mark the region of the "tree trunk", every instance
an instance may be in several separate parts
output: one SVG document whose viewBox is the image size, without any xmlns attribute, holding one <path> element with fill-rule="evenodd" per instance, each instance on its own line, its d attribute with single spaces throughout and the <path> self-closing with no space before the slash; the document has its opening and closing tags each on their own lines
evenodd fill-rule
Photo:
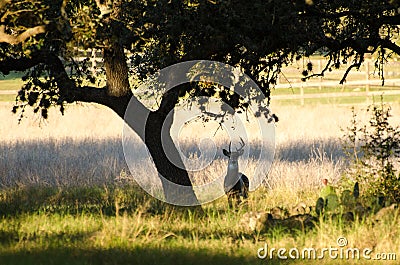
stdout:
<svg viewBox="0 0 400 265">
<path fill-rule="evenodd" d="M 161 111 L 150 111 L 136 98 L 132 96 L 130 105 L 128 106 L 126 101 L 122 101 L 112 107 L 139 136 L 144 142 L 149 151 L 160 177 L 162 183 L 165 199 L 169 203 L 179 205 L 198 205 L 199 203 L 195 194 L 189 177 L 179 153 L 170 135 L 170 130 L 173 123 L 173 110 L 168 115 Z"/>
<path fill-rule="evenodd" d="M 197 198 L 193 190 L 191 182 L 179 153 L 170 135 L 170 131 L 173 121 L 173 111 L 166 117 L 157 112 L 150 113 L 146 126 L 145 133 L 145 143 L 151 155 L 159 173 L 162 183 L 166 201 L 173 204 L 182 205 L 191 205 L 198 204 Z"/>
<path fill-rule="evenodd" d="M 107 47 L 103 49 L 104 55 L 104 64 L 106 72 L 107 91 L 110 96 L 119 97 L 127 95 L 130 90 L 130 86 L 128 77 L 129 71 L 126 58 L 123 47 L 120 42 L 122 36 L 120 36 L 122 29 L 119 21 L 122 17 L 123 10 L 122 9 L 122 5 L 123 1 L 117 0 L 112 3 L 112 12 L 109 18 L 105 19 L 105 31 L 110 31 L 107 40 Z M 100 9 L 105 7 L 108 8 L 107 3 L 101 4 L 102 1 L 96 1 Z"/>
<path fill-rule="evenodd" d="M 117 43 L 112 43 L 110 48 L 104 48 L 104 61 L 106 72 L 107 91 L 110 96 L 119 97 L 126 95 L 130 90 L 128 75 L 128 68 L 123 48 Z"/>
<path fill-rule="evenodd" d="M 170 135 L 170 131 L 173 120 L 173 115 L 168 115 L 164 113 L 172 112 L 178 97 L 169 100 L 165 100 L 166 106 L 158 111 L 152 112 L 145 107 L 138 99 L 133 96 L 131 91 L 128 76 L 128 67 L 123 47 L 120 42 L 124 36 L 121 36 L 121 28 L 119 22 L 123 9 L 122 4 L 122 0 L 113 1 L 111 16 L 104 21 L 111 30 L 108 39 L 108 46 L 103 50 L 104 61 L 106 72 L 107 94 L 112 97 L 115 102 L 109 105 L 140 137 L 144 142 L 148 149 L 161 179 L 162 184 L 166 201 L 172 204 L 185 205 L 197 205 L 198 201 L 193 189 L 191 182 L 179 153 Z M 96 1 L 100 9 L 102 6 L 101 1 Z M 184 185 L 185 192 L 181 192 Z M 134 101 L 129 104 L 129 100 Z"/>
</svg>

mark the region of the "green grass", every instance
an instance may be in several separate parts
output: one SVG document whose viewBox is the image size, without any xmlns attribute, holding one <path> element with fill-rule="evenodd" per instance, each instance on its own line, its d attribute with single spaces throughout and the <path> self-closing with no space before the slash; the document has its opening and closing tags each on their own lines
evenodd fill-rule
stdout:
<svg viewBox="0 0 400 265">
<path fill-rule="evenodd" d="M 24 75 L 20 73 L 11 72 L 10 74 L 6 76 L 0 75 L 0 91 L 3 90 L 15 90 L 15 93 L 11 94 L 0 94 L 0 102 L 14 102 L 17 94 L 17 92 L 22 86 L 24 82 L 20 78 Z"/>
<path fill-rule="evenodd" d="M 23 83 L 23 81 L 19 79 L 13 79 L 9 80 L 0 80 L 0 90 L 18 90 L 22 87 Z"/>
<path fill-rule="evenodd" d="M 14 102 L 16 97 L 16 94 L 13 95 L 9 94 L 11 95 L 6 94 L 8 95 L 4 95 L 0 94 L 0 102 Z"/>
<path fill-rule="evenodd" d="M 228 209 L 224 199 L 202 206 L 203 208 L 185 208 L 169 206 L 150 197 L 133 185 L 59 189 L 46 187 L 22 187 L 1 191 L 0 202 L 1 215 L 0 224 L 0 264 L 186 264 L 282 264 L 280 259 L 263 260 L 257 259 L 257 250 L 266 243 L 271 247 L 299 248 L 310 247 L 322 248 L 336 245 L 336 237 L 345 236 L 352 247 L 373 248 L 375 252 L 398 252 L 400 244 L 399 220 L 395 216 L 378 223 L 374 223 L 368 220 L 348 224 L 321 219 L 314 229 L 303 231 L 299 230 L 289 231 L 276 227 L 253 231 L 246 229 L 241 224 L 241 219 L 245 212 L 267 210 L 270 205 L 278 205 L 277 198 L 287 196 L 287 191 L 272 193 L 262 188 L 250 196 L 247 208 L 241 207 L 236 211 Z M 338 260 L 326 259 L 316 261 L 320 264 L 337 264 Z M 299 199 L 309 198 L 318 192 L 299 194 Z M 288 260 L 286 264 L 303 264 L 304 260 Z M 340 263 L 354 264 L 351 260 L 340 260 Z M 395 264 L 386 261 L 384 264 Z"/>
<path fill-rule="evenodd" d="M 0 80 L 5 80 L 16 79 L 20 79 L 24 74 L 25 73 L 17 72 L 13 72 L 13 71 L 8 74 L 9 75 L 4 75 L 0 74 Z"/>
<path fill-rule="evenodd" d="M 23 83 L 22 79 L 20 78 L 24 75 L 20 73 L 11 72 L 9 75 L 5 76 L 0 75 L 0 90 L 16 90 L 20 89 Z"/>
<path fill-rule="evenodd" d="M 6 256 L 0 260 L 2 264 L 66 264 L 70 265 L 87 264 L 175 264 L 179 265 L 190 264 L 239 264 L 261 264 L 263 263 L 255 258 L 250 259 L 243 257 L 229 257 L 224 253 L 212 254 L 206 249 L 195 249 L 183 246 L 177 247 L 172 241 L 170 246 L 160 247 L 156 244 L 148 245 L 143 245 L 139 243 L 135 243 L 130 247 L 112 247 L 104 249 L 100 248 L 94 249 L 85 247 L 84 245 L 79 248 L 72 248 L 68 247 L 48 249 L 33 249 L 28 252 L 22 252 L 16 257 L 12 255 Z"/>
<path fill-rule="evenodd" d="M 175 208 L 156 201 L 133 186 L 120 188 L 116 187 L 90 188 L 83 190 L 79 187 L 61 191 L 43 187 L 15 189 L 2 193 L 2 210 L 3 218 L 0 222 L 0 264 L 222 264 L 228 262 L 232 264 L 254 264 L 259 262 L 250 247 L 254 239 L 247 235 L 244 239 L 239 232 L 230 227 L 230 222 L 224 218 L 237 219 L 234 213 L 223 213 L 221 209 L 206 209 L 205 212 L 194 209 Z"/>
</svg>

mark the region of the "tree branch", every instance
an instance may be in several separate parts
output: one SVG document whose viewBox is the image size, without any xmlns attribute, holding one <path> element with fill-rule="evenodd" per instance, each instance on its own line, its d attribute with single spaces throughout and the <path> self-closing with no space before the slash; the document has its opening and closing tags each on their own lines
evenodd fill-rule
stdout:
<svg viewBox="0 0 400 265">
<path fill-rule="evenodd" d="M 345 82 L 348 75 L 353 68 L 358 68 L 356 69 L 360 68 L 361 65 L 364 60 L 363 59 L 362 57 L 358 62 L 355 62 L 346 69 L 345 73 L 339 83 L 340 84 L 342 85 Z"/>
<path fill-rule="evenodd" d="M 392 16 L 383 16 L 379 18 L 378 17 L 377 24 L 380 25 L 388 24 L 391 25 L 400 25 L 400 15 L 396 15 Z"/>
<path fill-rule="evenodd" d="M 89 86 L 83 87 L 76 87 L 69 90 L 69 94 L 72 95 L 74 101 L 93 103 L 101 104 L 110 108 L 114 111 L 122 118 L 124 118 L 127 107 L 130 101 L 133 96 L 132 92 L 125 96 L 121 97 L 114 97 L 110 96 L 107 92 L 107 88 L 105 87 L 101 88 L 97 88 Z M 141 103 L 138 100 L 137 103 Z"/>
<path fill-rule="evenodd" d="M 390 49 L 391 50 L 397 54 L 400 55 L 400 46 L 399 46 L 390 40 L 388 39 L 382 39 L 380 42 L 381 46 L 384 48 Z"/>
<path fill-rule="evenodd" d="M 16 36 L 9 34 L 8 35 L 5 31 L 5 27 L 0 27 L 0 43 L 7 43 L 13 45 L 15 45 L 25 41 L 25 40 L 29 38 L 46 32 L 46 25 L 41 25 L 39 26 L 33 27 L 28 29 Z"/>
<path fill-rule="evenodd" d="M 112 97 L 107 94 L 107 87 L 99 88 L 89 86 L 81 87 L 77 87 L 74 81 L 68 75 L 61 60 L 56 55 L 42 52 L 34 53 L 31 58 L 24 57 L 16 59 L 12 58 L 0 61 L 0 72 L 7 75 L 12 71 L 24 71 L 40 64 L 45 64 L 49 66 L 51 76 L 56 80 L 60 95 L 65 97 L 68 102 L 72 102 L 76 101 L 98 103 L 109 107 L 115 111 L 119 116 L 124 117 L 125 109 L 133 95 L 132 92 L 123 97 Z"/>
<path fill-rule="evenodd" d="M 330 53 L 329 59 L 324 68 L 320 73 L 314 73 L 303 78 L 302 79 L 303 81 L 307 81 L 305 80 L 310 79 L 314 77 L 324 77 L 325 73 L 329 68 L 331 65 L 333 59 L 331 54 Z"/>
<path fill-rule="evenodd" d="M 130 100 L 133 96 L 132 92 L 130 91 L 125 95 L 121 97 L 115 97 L 109 95 L 107 87 L 99 88 L 88 86 L 81 87 L 77 87 L 74 81 L 69 77 L 61 60 L 59 57 L 53 54 L 49 54 L 46 56 L 44 56 L 43 62 L 48 65 L 50 69 L 50 74 L 56 81 L 61 95 L 65 97 L 68 102 L 78 101 L 87 102 L 91 102 L 101 104 L 106 106 L 112 109 L 122 118 L 124 118 L 125 112 Z"/>
<path fill-rule="evenodd" d="M 188 85 L 187 84 L 183 84 L 168 90 L 164 93 L 163 93 L 160 105 L 157 111 L 158 113 L 164 115 L 162 116 L 167 116 L 169 112 L 173 109 L 178 102 L 179 98 L 180 91 L 186 88 L 184 87 Z"/>
<path fill-rule="evenodd" d="M 25 57 L 14 59 L 16 58 L 9 58 L 5 60 L 1 60 L 0 63 L 0 72 L 5 75 L 7 75 L 12 71 L 21 71 L 21 72 L 31 68 L 41 63 L 43 61 L 42 60 L 41 56 L 34 56 L 30 58 Z"/>
</svg>

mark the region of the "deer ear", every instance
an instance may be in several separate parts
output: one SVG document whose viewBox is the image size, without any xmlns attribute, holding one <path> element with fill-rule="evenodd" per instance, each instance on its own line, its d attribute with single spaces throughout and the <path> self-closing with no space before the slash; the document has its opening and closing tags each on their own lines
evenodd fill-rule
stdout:
<svg viewBox="0 0 400 265">
<path fill-rule="evenodd" d="M 230 152 L 225 149 L 223 149 L 223 153 L 224 155 L 229 157 L 230 156 Z"/>
</svg>

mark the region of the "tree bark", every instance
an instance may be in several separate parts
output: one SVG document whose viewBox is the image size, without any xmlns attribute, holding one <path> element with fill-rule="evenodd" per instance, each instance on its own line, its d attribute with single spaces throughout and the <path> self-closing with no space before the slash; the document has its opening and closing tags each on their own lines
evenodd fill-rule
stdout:
<svg viewBox="0 0 400 265">
<path fill-rule="evenodd" d="M 126 95 L 130 90 L 130 86 L 128 76 L 129 72 L 126 58 L 124 48 L 121 44 L 121 37 L 122 25 L 118 22 L 121 18 L 123 12 L 122 7 L 122 0 L 114 0 L 112 6 L 112 12 L 109 17 L 104 20 L 105 26 L 104 31 L 107 32 L 106 37 L 108 47 L 104 48 L 103 52 L 105 71 L 106 69 L 106 80 L 108 93 L 110 96 L 119 97 Z M 102 1 L 98 0 L 96 2 L 102 13 L 104 8 L 108 8 L 106 3 L 101 3 Z"/>
<path fill-rule="evenodd" d="M 128 68 L 123 47 L 118 44 L 118 43 L 113 42 L 110 47 L 104 49 L 104 64 L 106 71 L 106 80 L 108 93 L 110 96 L 119 97 L 126 95 L 130 90 L 130 86 L 128 76 Z"/>
<path fill-rule="evenodd" d="M 136 98 L 132 95 L 129 107 L 121 101 L 113 106 L 111 108 L 122 117 L 124 117 L 125 121 L 136 133 L 144 142 L 152 158 L 160 177 L 166 201 L 172 204 L 183 205 L 197 205 L 199 203 L 193 189 L 190 179 L 179 152 L 170 134 L 171 127 L 173 123 L 173 116 L 174 112 L 173 107 L 169 112 L 162 111 L 166 109 L 160 109 L 156 111 L 150 111 Z M 172 97 L 164 100 L 167 101 L 173 101 Z"/>
<path fill-rule="evenodd" d="M 161 179 L 162 184 L 166 201 L 173 204 L 186 205 L 198 204 L 197 198 L 193 190 L 192 185 L 179 153 L 170 135 L 170 131 L 173 120 L 173 115 L 167 115 L 172 110 L 177 101 L 177 97 L 170 97 L 162 102 L 167 103 L 167 107 L 160 107 L 160 111 L 156 111 L 152 112 L 144 107 L 132 94 L 130 87 L 128 76 L 128 67 L 123 47 L 121 43 L 122 39 L 127 36 L 121 36 L 121 24 L 118 22 L 121 18 L 123 1 L 118 0 L 113 2 L 112 11 L 109 18 L 104 19 L 108 28 L 111 29 L 108 39 L 109 47 L 103 49 L 104 62 L 106 71 L 107 94 L 117 102 L 109 105 L 119 116 L 123 118 L 134 131 L 141 137 L 148 149 Z M 106 4 L 99 0 L 95 2 L 101 10 L 107 8 Z M 186 192 L 177 189 L 177 185 L 186 187 Z M 132 102 L 126 99 L 127 95 L 131 97 Z"/>
<path fill-rule="evenodd" d="M 188 173 L 180 156 L 180 154 L 170 134 L 170 130 L 173 123 L 173 109 L 167 113 L 160 110 L 156 111 L 150 111 L 130 92 L 129 96 L 119 97 L 113 97 L 107 96 L 102 103 L 112 109 L 127 123 L 144 142 L 152 158 L 160 177 L 163 188 L 165 199 L 168 203 L 179 205 L 196 205 L 200 204 L 194 192 Z M 182 192 L 182 185 L 184 188 L 185 192 Z M 177 189 L 178 184 L 179 190 Z"/>
<path fill-rule="evenodd" d="M 198 204 L 198 201 L 192 187 L 192 185 L 178 150 L 170 135 L 170 131 L 173 121 L 173 111 L 167 116 L 161 115 L 157 112 L 150 113 L 148 121 L 146 124 L 145 135 L 145 143 L 149 151 L 158 170 L 162 183 L 166 201 L 173 204 L 188 205 Z"/>
</svg>

